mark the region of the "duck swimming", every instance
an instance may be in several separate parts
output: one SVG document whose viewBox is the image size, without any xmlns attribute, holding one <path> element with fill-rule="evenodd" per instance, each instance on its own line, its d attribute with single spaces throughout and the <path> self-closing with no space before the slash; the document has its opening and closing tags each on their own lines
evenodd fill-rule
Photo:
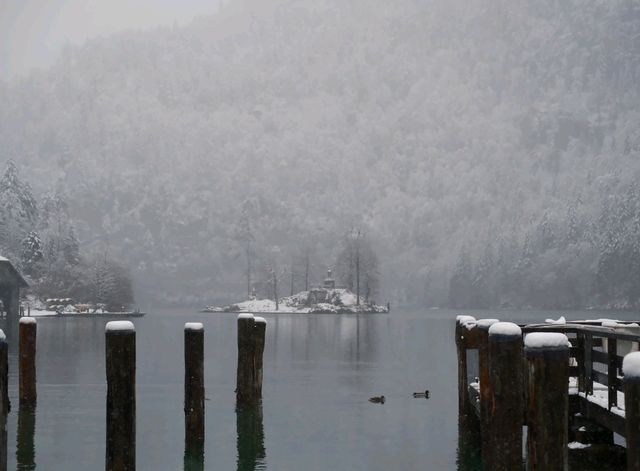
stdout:
<svg viewBox="0 0 640 471">
<path fill-rule="evenodd" d="M 383 395 L 381 396 L 376 396 L 369 398 L 369 402 L 383 404 L 385 403 L 385 396 Z"/>
<path fill-rule="evenodd" d="M 430 397 L 430 393 L 429 390 L 425 390 L 424 392 L 414 392 L 413 395 L 414 398 L 423 398 L 423 397 L 427 399 Z"/>
</svg>

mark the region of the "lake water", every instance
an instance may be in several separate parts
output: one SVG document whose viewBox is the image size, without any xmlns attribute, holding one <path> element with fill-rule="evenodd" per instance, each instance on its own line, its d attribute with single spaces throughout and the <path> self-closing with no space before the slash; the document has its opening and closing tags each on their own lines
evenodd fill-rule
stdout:
<svg viewBox="0 0 640 471">
<path fill-rule="evenodd" d="M 237 352 L 235 314 L 198 314 L 188 310 L 157 310 L 135 321 L 137 334 L 137 470 L 183 470 L 184 438 L 183 391 L 183 324 L 191 320 L 205 323 L 206 434 L 205 469 L 216 470 L 390 470 L 455 470 L 458 437 L 456 357 L 454 335 L 455 312 L 443 310 L 396 310 L 389 314 L 363 315 L 268 315 L 262 411 L 252 416 L 236 416 L 234 395 Z M 8 419 L 8 469 L 75 471 L 104 469 L 106 388 L 104 350 L 104 319 L 60 319 L 38 319 L 38 403 L 35 415 L 18 411 L 16 353 L 10 354 L 10 396 L 13 408 Z M 541 321 L 560 312 L 470 312 L 477 317 L 499 317 L 504 320 Z M 570 319 L 601 317 L 601 313 L 564 313 Z M 387 397 L 384 405 L 369 403 L 368 398 L 379 394 Z M 430 390 L 429 400 L 412 398 L 412 392 Z M 640 318 L 639 314 L 614 315 L 619 318 Z"/>
</svg>

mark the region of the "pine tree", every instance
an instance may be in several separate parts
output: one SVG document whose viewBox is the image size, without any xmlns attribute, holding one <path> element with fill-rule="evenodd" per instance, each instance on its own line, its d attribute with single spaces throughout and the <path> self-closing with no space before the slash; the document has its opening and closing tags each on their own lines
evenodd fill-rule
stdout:
<svg viewBox="0 0 640 471">
<path fill-rule="evenodd" d="M 32 278 L 36 279 L 40 276 L 42 269 L 42 264 L 44 257 L 42 247 L 42 243 L 37 232 L 31 231 L 23 241 L 22 243 L 21 266 L 24 273 Z"/>
<path fill-rule="evenodd" d="M 0 245 L 8 256 L 18 259 L 20 255 L 22 242 L 27 236 L 30 231 L 34 229 L 37 221 L 38 214 L 36 201 L 32 194 L 30 186 L 20 180 L 18 168 L 13 161 L 9 160 L 4 174 L 0 181 Z"/>
</svg>

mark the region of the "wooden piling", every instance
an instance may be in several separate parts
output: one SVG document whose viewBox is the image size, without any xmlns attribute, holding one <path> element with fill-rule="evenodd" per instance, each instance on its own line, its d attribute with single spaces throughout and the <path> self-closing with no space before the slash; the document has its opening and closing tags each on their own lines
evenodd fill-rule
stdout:
<svg viewBox="0 0 640 471">
<path fill-rule="evenodd" d="M 199 458 L 204 452 L 205 422 L 205 400 L 204 377 L 204 328 L 202 323 L 186 323 L 184 327 L 184 349 L 185 371 L 184 407 L 185 417 L 185 460 L 190 461 L 201 462 Z"/>
<path fill-rule="evenodd" d="M 263 369 L 263 356 L 265 345 L 266 323 L 266 319 L 259 317 L 254 318 L 255 325 L 254 326 L 255 358 L 254 367 L 255 365 L 254 384 L 254 393 L 256 398 L 261 399 L 262 395 Z"/>
<path fill-rule="evenodd" d="M 500 322 L 492 325 L 489 329 L 489 378 L 491 386 L 491 394 L 488 427 L 488 449 L 486 455 L 487 459 L 484 468 L 493 471 L 515 471 L 522 470 L 522 426 L 523 394 L 522 385 L 523 346 L 521 329 L 515 324 L 506 322 Z"/>
<path fill-rule="evenodd" d="M 135 470 L 136 462 L 136 425 L 135 421 L 136 411 L 136 340 L 134 324 L 128 321 L 114 321 L 107 323 L 105 332 L 106 342 L 107 410 L 107 435 L 106 458 L 106 471 L 126 471 Z"/>
<path fill-rule="evenodd" d="M 8 344 L 4 332 L 0 329 L 0 471 L 7 470 L 7 415 L 10 410 L 10 405 L 8 393 Z"/>
<path fill-rule="evenodd" d="M 0 415 L 6 416 L 10 410 L 11 407 L 8 392 L 8 345 L 6 336 L 2 330 L 0 330 Z"/>
<path fill-rule="evenodd" d="M 37 328 L 36 319 L 31 317 L 22 317 L 19 321 L 19 402 L 21 407 L 30 407 L 35 406 L 37 400 L 36 379 L 36 348 Z"/>
<path fill-rule="evenodd" d="M 569 341 L 565 334 L 557 333 L 538 333 L 529 333 L 525 338 L 524 347 L 528 367 L 529 383 L 528 406 L 527 471 L 568 471 L 568 390 L 569 368 Z"/>
<path fill-rule="evenodd" d="M 627 465 L 627 470 L 632 471 L 640 471 L 640 352 L 634 352 L 626 355 L 624 358 L 622 367 L 624 376 L 623 382 L 625 405 L 625 414 Z"/>
<path fill-rule="evenodd" d="M 458 369 L 458 408 L 459 414 L 467 414 L 469 410 L 468 377 L 467 352 L 467 334 L 469 329 L 467 327 L 475 322 L 475 318 L 468 316 L 456 316 L 455 337 L 457 353 Z"/>
<path fill-rule="evenodd" d="M 237 385 L 236 392 L 237 406 L 241 407 L 245 405 L 252 404 L 256 401 L 255 380 L 255 343 L 254 339 L 255 323 L 255 319 L 253 315 L 249 314 L 240 314 L 237 319 L 237 323 L 238 329 L 237 334 L 238 352 L 237 375 Z"/>
<path fill-rule="evenodd" d="M 488 333 L 490 326 L 500 321 L 497 319 L 481 319 L 477 321 L 478 341 L 479 384 L 480 417 L 481 437 L 481 447 L 482 461 L 487 463 L 490 443 L 489 436 L 489 427 L 491 404 L 492 395 L 491 392 L 491 385 L 489 375 L 489 356 Z"/>
</svg>

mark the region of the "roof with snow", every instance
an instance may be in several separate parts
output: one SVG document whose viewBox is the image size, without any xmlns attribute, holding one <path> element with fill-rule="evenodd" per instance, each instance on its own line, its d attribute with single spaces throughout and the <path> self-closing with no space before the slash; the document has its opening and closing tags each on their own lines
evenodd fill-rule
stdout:
<svg viewBox="0 0 640 471">
<path fill-rule="evenodd" d="M 27 282 L 24 278 L 14 266 L 7 258 L 0 256 L 0 284 L 4 284 L 3 283 L 6 277 L 10 277 L 14 279 L 7 281 L 12 281 L 20 287 L 24 288 L 28 288 L 29 286 Z"/>
</svg>

